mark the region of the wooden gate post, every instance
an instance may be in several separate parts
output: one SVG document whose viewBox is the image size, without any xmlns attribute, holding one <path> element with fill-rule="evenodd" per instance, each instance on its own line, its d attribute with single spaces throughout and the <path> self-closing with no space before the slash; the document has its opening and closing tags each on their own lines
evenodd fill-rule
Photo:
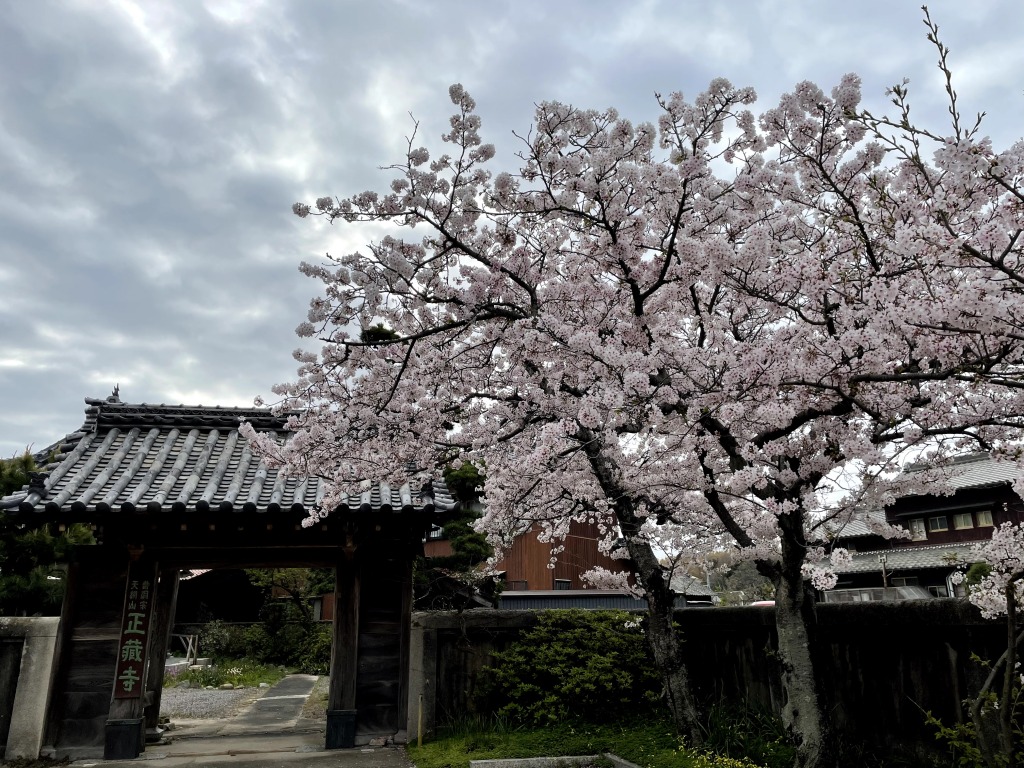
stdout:
<svg viewBox="0 0 1024 768">
<path fill-rule="evenodd" d="M 144 708 L 145 725 L 147 742 L 160 741 L 159 717 L 167 651 L 174 620 L 179 580 L 179 570 L 175 568 L 160 568 L 149 645 L 149 661 L 145 687 L 148 701 Z"/>
<path fill-rule="evenodd" d="M 132 553 L 127 578 L 110 707 L 105 732 L 104 759 L 134 759 L 144 750 L 144 729 L 143 704 L 146 685 L 146 660 L 153 605 L 156 599 L 156 564 L 137 551 Z"/>
<path fill-rule="evenodd" d="M 333 621 L 332 643 L 326 736 L 326 749 L 351 748 L 355 746 L 356 714 L 356 693 L 358 662 L 358 644 L 360 589 L 359 566 L 354 545 L 350 542 L 345 548 L 336 568 L 335 596 L 335 609 Z"/>
</svg>

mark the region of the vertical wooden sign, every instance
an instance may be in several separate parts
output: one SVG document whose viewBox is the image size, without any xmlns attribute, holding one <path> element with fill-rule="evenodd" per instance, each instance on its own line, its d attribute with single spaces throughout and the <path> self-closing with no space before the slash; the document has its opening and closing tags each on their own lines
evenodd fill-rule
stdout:
<svg viewBox="0 0 1024 768">
<path fill-rule="evenodd" d="M 113 699 L 130 699 L 143 697 L 145 689 L 145 666 L 155 589 L 152 565 L 132 562 L 129 569 L 118 652 L 113 695 Z"/>
</svg>

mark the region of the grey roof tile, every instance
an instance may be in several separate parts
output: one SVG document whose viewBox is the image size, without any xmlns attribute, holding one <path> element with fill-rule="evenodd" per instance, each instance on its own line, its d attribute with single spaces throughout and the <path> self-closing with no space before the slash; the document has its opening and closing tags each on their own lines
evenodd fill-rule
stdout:
<svg viewBox="0 0 1024 768">
<path fill-rule="evenodd" d="M 844 524 L 834 520 L 828 522 L 826 527 L 830 534 L 841 539 L 845 539 L 873 535 L 878 535 L 877 531 L 872 526 L 886 523 L 885 513 L 881 510 L 857 511 Z"/>
<path fill-rule="evenodd" d="M 674 572 L 671 577 L 670 584 L 671 590 L 677 594 L 692 596 L 711 596 L 715 593 L 708 587 L 704 581 L 685 573 L 679 572 Z"/>
<path fill-rule="evenodd" d="M 971 552 L 976 542 L 944 545 L 905 547 L 886 550 L 852 553 L 852 563 L 834 569 L 839 574 L 850 574 L 880 571 L 879 555 L 885 554 L 886 560 L 887 571 L 939 568 L 951 568 L 953 559 L 963 562 L 971 562 Z"/>
<path fill-rule="evenodd" d="M 948 485 L 954 489 L 981 488 L 1011 483 L 1024 473 L 1020 465 L 1012 461 L 992 457 L 989 453 L 983 452 L 958 457 L 949 462 L 950 474 Z M 923 464 L 909 467 L 908 471 L 927 469 L 932 465 Z"/>
<path fill-rule="evenodd" d="M 243 417 L 257 428 L 283 441 L 286 418 L 261 409 L 126 404 L 115 400 L 86 399 L 86 424 L 51 448 L 57 456 L 48 467 L 43 488 L 27 488 L 0 500 L 0 508 L 24 512 L 96 514 L 175 511 L 310 512 L 323 497 L 326 485 L 319 478 L 287 476 L 255 457 L 237 429 Z M 454 510 L 457 504 L 442 481 L 432 479 L 428 492 L 383 484 L 347 498 L 340 511 L 380 512 L 430 512 Z"/>
</svg>

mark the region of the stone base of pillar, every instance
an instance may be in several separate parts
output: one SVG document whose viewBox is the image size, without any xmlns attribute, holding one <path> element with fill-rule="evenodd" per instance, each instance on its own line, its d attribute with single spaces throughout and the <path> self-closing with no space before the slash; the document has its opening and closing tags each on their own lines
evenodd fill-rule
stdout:
<svg viewBox="0 0 1024 768">
<path fill-rule="evenodd" d="M 355 744 L 356 718 L 357 710 L 327 710 L 326 737 L 326 749 L 340 749 L 353 748 Z"/>
<path fill-rule="evenodd" d="M 118 719 L 107 720 L 105 730 L 104 760 L 120 760 L 137 758 L 144 751 L 145 739 L 144 719 L 140 718 Z"/>
</svg>

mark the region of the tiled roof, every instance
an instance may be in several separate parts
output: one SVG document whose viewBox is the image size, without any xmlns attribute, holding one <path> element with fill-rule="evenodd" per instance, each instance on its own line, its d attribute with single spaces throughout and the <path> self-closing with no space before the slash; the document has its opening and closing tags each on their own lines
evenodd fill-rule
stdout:
<svg viewBox="0 0 1024 768">
<path fill-rule="evenodd" d="M 884 524 L 886 520 L 884 512 L 877 509 L 865 512 L 857 512 L 846 522 L 842 524 L 834 520 L 828 522 L 827 527 L 830 533 L 837 538 L 846 539 L 865 536 L 878 535 L 877 530 L 873 529 L 872 524 Z"/>
<path fill-rule="evenodd" d="M 916 570 L 934 568 L 951 568 L 954 559 L 960 562 L 971 562 L 971 552 L 975 543 L 960 543 L 948 545 L 907 547 L 885 550 L 853 553 L 851 564 L 835 568 L 837 574 L 848 574 L 880 571 L 879 555 L 885 554 L 887 571 Z"/>
<path fill-rule="evenodd" d="M 684 573 L 677 572 L 672 575 L 670 583 L 670 587 L 674 593 L 681 595 L 694 596 L 711 596 L 715 593 L 701 580 Z"/>
<path fill-rule="evenodd" d="M 0 508 L 28 512 L 94 514 L 173 511 L 308 512 L 323 498 L 325 488 L 319 479 L 282 475 L 254 454 L 238 430 L 242 416 L 259 430 L 284 438 L 284 419 L 266 409 L 134 404 L 121 403 L 115 396 L 106 400 L 86 399 L 86 420 L 82 427 L 52 447 L 56 458 L 20 492 L 0 500 Z M 359 495 L 351 495 L 339 511 L 397 512 L 404 511 L 434 512 L 454 509 L 457 504 L 442 481 L 434 480 L 417 489 L 380 484 Z"/>
<path fill-rule="evenodd" d="M 948 482 L 949 487 L 957 490 L 961 489 L 991 487 L 1011 483 L 1024 473 L 1020 465 L 1012 461 L 995 458 L 987 453 L 975 453 L 956 458 L 949 463 L 950 475 Z M 930 465 L 909 466 L 908 471 L 912 471 L 930 468 Z"/>
</svg>

